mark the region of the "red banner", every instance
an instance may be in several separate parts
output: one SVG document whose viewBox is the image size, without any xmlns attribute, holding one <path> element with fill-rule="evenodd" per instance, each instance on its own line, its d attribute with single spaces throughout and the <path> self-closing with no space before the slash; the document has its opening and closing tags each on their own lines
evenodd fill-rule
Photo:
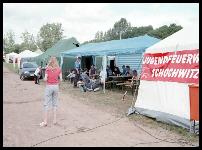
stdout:
<svg viewBox="0 0 202 150">
<path fill-rule="evenodd" d="M 159 53 L 153 53 L 155 54 L 150 53 L 146 53 L 144 54 L 142 70 L 141 80 L 158 81 L 178 82 L 185 83 L 197 83 L 198 85 L 199 79 L 199 49 L 195 50 L 186 50 L 173 52 Z"/>
</svg>

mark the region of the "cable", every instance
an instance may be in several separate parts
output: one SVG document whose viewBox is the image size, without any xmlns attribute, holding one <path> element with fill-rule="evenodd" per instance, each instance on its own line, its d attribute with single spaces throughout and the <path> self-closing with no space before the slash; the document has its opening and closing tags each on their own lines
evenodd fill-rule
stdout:
<svg viewBox="0 0 202 150">
<path fill-rule="evenodd" d="M 33 100 L 31 101 L 25 101 L 13 102 L 7 101 L 3 101 L 4 104 L 20 104 L 24 103 L 37 102 L 42 100 Z"/>
<path fill-rule="evenodd" d="M 63 136 L 76 134 L 78 133 L 91 131 L 97 128 L 103 127 L 114 123 L 126 117 L 124 116 L 122 116 L 122 117 L 118 119 L 108 123 L 102 124 L 98 126 L 85 130 L 73 132 L 63 134 L 53 137 L 49 138 L 46 140 L 44 140 L 33 145 L 30 147 L 34 147 L 41 144 L 54 139 L 58 138 Z M 136 124 L 134 122 L 135 127 L 136 126 L 151 136 L 158 140 L 159 140 L 161 141 L 152 142 L 138 143 L 134 145 L 146 144 L 155 143 L 159 143 L 165 141 L 163 142 L 174 143 L 185 143 L 191 146 L 196 146 L 192 144 L 189 144 L 189 143 L 185 141 L 186 142 L 182 142 L 178 141 L 181 139 L 179 139 L 176 141 L 169 141 L 166 139 L 160 139 L 156 137 L 147 131 Z"/>
<path fill-rule="evenodd" d="M 176 143 L 181 144 L 181 143 L 186 144 L 192 146 L 196 146 L 192 144 L 191 144 L 186 141 L 181 141 L 179 140 L 183 140 L 185 139 L 180 139 L 174 140 L 175 139 L 170 139 L 171 141 L 166 140 L 168 139 L 161 139 L 153 135 L 147 131 L 143 128 L 138 125 L 134 122 L 133 123 L 134 125 L 140 129 L 145 132 L 149 135 L 158 140 L 161 140 L 157 142 L 156 142 L 138 143 L 135 145 L 143 144 L 158 143 L 165 141 L 164 142 L 172 143 Z"/>
<path fill-rule="evenodd" d="M 63 136 L 77 134 L 75 133 L 87 132 L 93 130 L 97 128 L 103 127 L 114 123 L 126 117 L 124 116 L 120 117 L 120 118 L 108 123 L 102 124 L 98 126 L 85 130 L 73 132 L 63 134 L 53 137 L 50 138 L 46 140 L 44 140 L 33 145 L 30 147 L 34 147 L 40 144 L 44 143 L 53 139 L 55 139 Z"/>
</svg>

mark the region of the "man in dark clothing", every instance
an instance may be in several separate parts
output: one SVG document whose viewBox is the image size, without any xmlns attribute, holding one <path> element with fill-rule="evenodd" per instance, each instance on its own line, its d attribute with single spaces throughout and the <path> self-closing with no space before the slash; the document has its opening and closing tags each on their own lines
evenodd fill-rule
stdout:
<svg viewBox="0 0 202 150">
<path fill-rule="evenodd" d="M 122 75 L 125 75 L 126 73 L 126 68 L 124 64 L 122 67 Z"/>
<path fill-rule="evenodd" d="M 89 77 L 92 78 L 96 73 L 95 65 L 93 64 L 90 69 L 89 72 Z"/>
<path fill-rule="evenodd" d="M 74 87 L 77 87 L 77 83 L 79 80 L 80 76 L 81 62 L 81 57 L 77 56 L 77 60 L 75 62 L 76 76 L 75 74 L 74 81 Z"/>
<path fill-rule="evenodd" d="M 121 73 L 119 68 L 115 65 L 114 68 L 114 72 L 112 73 L 116 76 L 121 74 L 119 73 Z"/>
<path fill-rule="evenodd" d="M 113 73 L 110 67 L 109 66 L 108 64 L 106 70 L 107 74 L 107 78 L 108 77 L 113 75 Z"/>
</svg>

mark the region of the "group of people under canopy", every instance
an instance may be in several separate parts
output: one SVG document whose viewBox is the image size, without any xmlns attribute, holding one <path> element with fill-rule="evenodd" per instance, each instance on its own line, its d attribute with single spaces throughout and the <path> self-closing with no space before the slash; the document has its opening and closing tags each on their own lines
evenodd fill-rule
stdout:
<svg viewBox="0 0 202 150">
<path fill-rule="evenodd" d="M 111 69 L 108 64 L 106 68 L 106 75 L 105 73 L 102 68 L 102 66 L 100 71 L 97 71 L 94 64 L 92 64 L 90 69 L 89 70 L 86 68 L 83 70 L 81 70 L 81 58 L 79 57 L 78 56 L 75 62 L 74 67 L 66 77 L 68 78 L 73 85 L 73 87 L 79 87 L 81 91 L 85 92 L 88 91 L 97 91 L 101 88 L 103 88 L 103 85 L 105 81 L 108 81 L 109 77 L 112 76 L 131 76 L 137 77 L 137 71 L 136 69 L 132 70 L 131 71 L 130 66 L 126 65 L 127 66 L 123 65 L 122 67 L 122 71 L 120 71 L 119 67 L 115 65 Z"/>
<path fill-rule="evenodd" d="M 136 69 L 132 70 L 131 70 L 129 65 L 125 65 L 127 66 L 123 65 L 122 67 L 122 71 L 120 71 L 119 66 L 118 68 L 115 64 L 113 68 L 110 68 L 108 64 L 106 68 L 107 76 L 107 77 L 112 76 L 122 76 L 120 75 L 125 76 L 137 76 L 137 70 Z"/>
</svg>

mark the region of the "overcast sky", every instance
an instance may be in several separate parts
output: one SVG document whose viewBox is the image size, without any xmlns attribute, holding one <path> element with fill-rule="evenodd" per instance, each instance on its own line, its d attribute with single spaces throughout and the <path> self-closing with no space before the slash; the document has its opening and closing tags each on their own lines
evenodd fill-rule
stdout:
<svg viewBox="0 0 202 150">
<path fill-rule="evenodd" d="M 132 26 L 146 26 L 151 25 L 155 28 L 159 27 L 163 25 L 168 25 L 172 23 L 175 23 L 184 27 L 189 25 L 199 23 L 199 3 L 184 3 L 186 4 L 178 3 L 112 3 L 3 3 L 3 30 L 4 34 L 10 30 L 14 31 L 16 36 L 16 42 L 20 44 L 21 40 L 20 37 L 22 32 L 26 30 L 36 36 L 40 29 L 44 24 L 49 23 L 57 22 L 62 23 L 62 27 L 64 30 L 64 35 L 67 38 L 74 37 L 81 43 L 85 41 L 93 39 L 97 31 L 107 31 L 108 29 L 113 27 L 114 23 L 118 21 L 122 18 L 126 18 L 128 22 L 130 22 Z"/>
</svg>

